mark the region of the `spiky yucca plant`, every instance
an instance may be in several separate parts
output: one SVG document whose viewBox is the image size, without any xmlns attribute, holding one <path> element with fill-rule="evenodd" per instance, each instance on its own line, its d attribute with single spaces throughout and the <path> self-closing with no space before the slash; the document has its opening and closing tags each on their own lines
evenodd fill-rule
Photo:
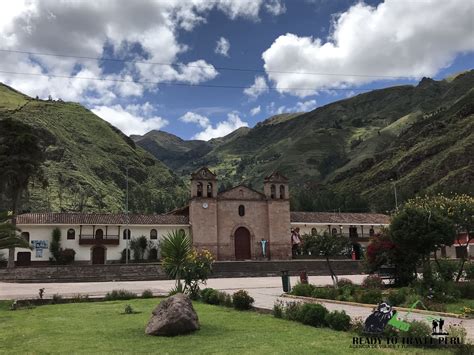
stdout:
<svg viewBox="0 0 474 355">
<path fill-rule="evenodd" d="M 184 292 L 181 282 L 182 275 L 184 266 L 186 265 L 186 261 L 192 249 L 192 242 L 188 235 L 184 232 L 175 230 L 167 234 L 161 242 L 161 253 L 163 260 L 163 267 L 168 276 L 176 281 L 176 291 L 180 292 Z"/>
</svg>

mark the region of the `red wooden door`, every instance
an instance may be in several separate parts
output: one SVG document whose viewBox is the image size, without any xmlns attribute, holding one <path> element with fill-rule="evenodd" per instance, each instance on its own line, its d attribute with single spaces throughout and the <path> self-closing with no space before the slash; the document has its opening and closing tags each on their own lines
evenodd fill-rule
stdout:
<svg viewBox="0 0 474 355">
<path fill-rule="evenodd" d="M 235 246 L 235 260 L 242 260 L 251 259 L 250 236 L 250 232 L 244 227 L 239 227 L 235 232 L 234 238 Z"/>
<path fill-rule="evenodd" d="M 101 247 L 94 247 L 92 251 L 92 264 L 105 264 L 105 249 Z"/>
</svg>

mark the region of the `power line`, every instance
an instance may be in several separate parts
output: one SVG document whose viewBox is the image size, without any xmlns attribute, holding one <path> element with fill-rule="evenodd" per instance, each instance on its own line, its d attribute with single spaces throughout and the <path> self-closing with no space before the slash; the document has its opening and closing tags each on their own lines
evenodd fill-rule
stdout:
<svg viewBox="0 0 474 355">
<path fill-rule="evenodd" d="M 200 84 L 182 83 L 162 81 L 135 80 L 104 78 L 94 77 L 82 77 L 66 75 L 60 75 L 40 73 L 35 73 L 17 72 L 0 70 L 0 73 L 5 74 L 35 76 L 69 79 L 79 79 L 86 80 L 105 81 L 126 83 L 145 84 L 163 85 L 172 86 L 199 87 L 234 89 L 248 89 L 252 87 L 247 86 L 227 85 L 205 84 Z M 338 91 L 361 91 L 359 92 L 375 90 L 372 88 L 323 88 L 319 90 Z M 314 91 L 318 89 L 312 88 L 302 88 L 280 87 L 275 86 L 273 87 L 268 87 L 269 89 L 280 90 Z"/>
<path fill-rule="evenodd" d="M 408 77 L 400 76 L 378 75 L 359 74 L 337 73 L 310 72 L 269 70 L 247 68 L 225 67 L 218 67 L 211 65 L 203 65 L 187 64 L 186 67 L 201 68 L 201 69 L 210 68 L 225 71 L 251 72 L 262 73 L 296 74 L 307 75 L 325 76 L 352 77 L 382 78 L 389 79 L 404 79 Z M 153 65 L 176 67 L 182 66 L 182 64 L 178 64 L 159 62 L 154 62 L 135 60 L 131 60 L 115 58 L 101 57 L 77 56 L 62 54 L 58 54 L 18 50 L 6 49 L 0 49 L 0 52 L 6 52 L 42 56 L 48 56 L 66 58 L 84 59 L 89 60 L 104 61 Z"/>
</svg>

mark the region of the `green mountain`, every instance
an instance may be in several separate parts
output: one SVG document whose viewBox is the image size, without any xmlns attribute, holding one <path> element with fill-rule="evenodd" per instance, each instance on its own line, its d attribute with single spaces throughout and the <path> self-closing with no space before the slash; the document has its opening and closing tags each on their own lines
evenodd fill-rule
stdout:
<svg viewBox="0 0 474 355">
<path fill-rule="evenodd" d="M 160 135 L 154 135 L 153 145 L 161 147 L 162 151 L 150 150 L 140 137 L 135 137 L 136 142 L 184 176 L 201 166 L 206 165 L 215 170 L 226 185 L 243 181 L 258 188 L 266 174 L 277 169 L 289 177 L 294 191 L 309 191 L 316 195 L 318 189 L 329 189 L 343 195 L 357 194 L 367 201 L 371 209 L 385 211 L 393 208 L 394 183 L 400 201 L 420 193 L 433 192 L 465 192 L 474 193 L 474 137 L 473 132 L 474 70 L 439 81 L 425 78 L 416 86 L 406 85 L 377 90 L 326 105 L 308 113 L 279 115 L 270 118 L 254 127 L 232 137 L 206 142 L 178 140 L 180 149 L 186 149 L 184 154 L 167 148 Z M 296 202 L 292 207 L 305 209 Z M 175 140 L 170 135 L 166 134 L 167 141 Z"/>
<path fill-rule="evenodd" d="M 34 184 L 30 186 L 23 208 L 40 211 L 101 211 L 116 212 L 123 211 L 125 206 L 126 174 L 127 166 L 129 175 L 130 209 L 137 212 L 162 212 L 173 208 L 182 204 L 187 191 L 181 179 L 162 163 L 140 147 L 136 146 L 134 141 L 120 131 L 79 104 L 59 101 L 48 101 L 33 99 L 14 90 L 6 85 L 0 84 L 0 119 L 10 116 L 34 127 L 38 133 L 46 150 L 47 159 L 44 166 L 48 186 L 44 189 Z"/>
</svg>

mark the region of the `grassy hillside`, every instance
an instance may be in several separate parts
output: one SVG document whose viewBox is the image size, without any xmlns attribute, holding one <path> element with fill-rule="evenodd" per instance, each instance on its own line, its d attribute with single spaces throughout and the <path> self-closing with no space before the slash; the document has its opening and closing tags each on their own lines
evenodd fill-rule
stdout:
<svg viewBox="0 0 474 355">
<path fill-rule="evenodd" d="M 33 210 L 50 211 L 68 210 L 77 211 L 108 211 L 112 212 L 123 211 L 124 207 L 126 180 L 126 167 L 129 167 L 130 209 L 137 211 L 160 212 L 180 204 L 184 193 L 184 188 L 180 179 L 167 167 L 141 148 L 136 146 L 133 141 L 118 130 L 77 103 L 35 100 L 17 92 L 4 85 L 0 85 L 0 118 L 11 116 L 36 128 L 46 148 L 47 159 L 44 165 L 48 186 L 45 190 L 33 184 L 30 188 L 30 196 L 24 208 Z"/>
<path fill-rule="evenodd" d="M 393 186 L 389 179 L 397 180 L 400 200 L 421 193 L 435 191 L 460 191 L 473 193 L 473 128 L 472 123 L 474 117 L 469 105 L 473 102 L 474 71 L 468 71 L 441 81 L 425 78 L 416 86 L 400 86 L 377 90 L 330 104 L 307 113 L 276 116 L 258 124 L 253 128 L 230 140 L 224 140 L 214 144 L 206 154 L 198 153 L 192 160 L 181 159 L 172 166 L 183 175 L 205 164 L 216 171 L 227 184 L 244 181 L 256 187 L 260 186 L 265 175 L 277 169 L 287 175 L 291 180 L 293 191 L 305 189 L 309 186 L 324 186 L 344 194 L 356 193 L 367 199 L 371 208 L 383 211 L 393 208 Z M 193 154 L 192 149 L 185 154 Z"/>
</svg>

